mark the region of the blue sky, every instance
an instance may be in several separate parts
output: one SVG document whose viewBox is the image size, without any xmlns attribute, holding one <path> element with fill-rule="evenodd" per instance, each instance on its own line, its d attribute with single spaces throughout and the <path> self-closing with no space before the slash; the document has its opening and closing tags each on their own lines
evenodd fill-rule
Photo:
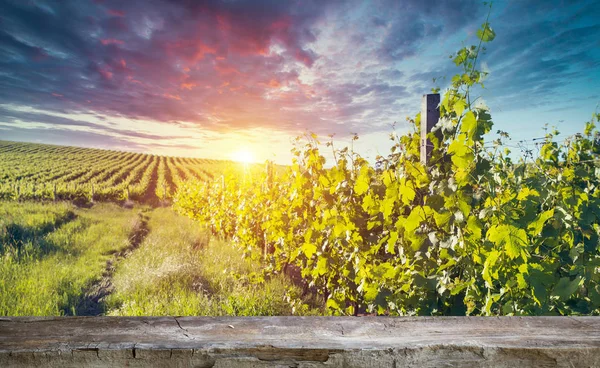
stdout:
<svg viewBox="0 0 600 368">
<path fill-rule="evenodd" d="M 257 160 L 272 158 L 284 164 L 289 160 L 290 138 L 309 131 L 325 136 L 335 134 L 337 140 L 345 143 L 353 132 L 361 136 L 356 148 L 369 158 L 386 153 L 393 122 L 398 133 L 406 132 L 405 118 L 418 112 L 421 96 L 435 86 L 446 87 L 444 79 L 431 80 L 458 72 L 448 56 L 465 44 L 476 43 L 474 33 L 484 20 L 488 9 L 479 1 L 434 1 L 412 0 L 386 1 L 225 1 L 147 0 L 143 1 L 81 0 L 50 1 L 32 0 L 5 0 L 0 3 L 0 139 L 74 145 L 196 157 L 227 158 L 240 147 L 253 152 Z M 542 136 L 544 124 L 555 125 L 564 136 L 581 131 L 600 101 L 600 1 L 495 1 L 490 21 L 497 35 L 482 59 L 482 67 L 490 71 L 482 97 L 491 110 L 496 129 L 508 131 L 516 142 L 532 145 L 531 139 Z"/>
</svg>

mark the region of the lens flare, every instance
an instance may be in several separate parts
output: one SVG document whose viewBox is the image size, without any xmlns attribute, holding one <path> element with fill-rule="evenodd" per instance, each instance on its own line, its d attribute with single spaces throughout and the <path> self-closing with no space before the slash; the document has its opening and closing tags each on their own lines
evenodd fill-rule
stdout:
<svg viewBox="0 0 600 368">
<path fill-rule="evenodd" d="M 254 154 L 250 151 L 246 149 L 241 149 L 232 153 L 231 158 L 234 161 L 247 164 L 249 163 L 253 163 L 255 160 Z"/>
</svg>

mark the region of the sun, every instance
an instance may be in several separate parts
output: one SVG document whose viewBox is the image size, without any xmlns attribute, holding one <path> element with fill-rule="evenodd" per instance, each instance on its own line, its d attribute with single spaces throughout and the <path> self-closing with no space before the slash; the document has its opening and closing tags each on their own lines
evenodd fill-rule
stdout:
<svg viewBox="0 0 600 368">
<path fill-rule="evenodd" d="M 246 164 L 253 163 L 255 160 L 254 153 L 249 150 L 245 149 L 241 149 L 232 153 L 231 157 L 233 161 Z"/>
</svg>

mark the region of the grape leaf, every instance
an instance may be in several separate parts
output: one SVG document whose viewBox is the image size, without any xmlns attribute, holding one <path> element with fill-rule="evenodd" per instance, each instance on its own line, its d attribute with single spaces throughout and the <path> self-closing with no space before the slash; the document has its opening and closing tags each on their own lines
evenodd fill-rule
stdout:
<svg viewBox="0 0 600 368">
<path fill-rule="evenodd" d="M 527 245 L 528 240 L 526 232 L 522 229 L 517 228 L 511 225 L 495 225 L 490 228 L 487 233 L 487 236 L 490 241 L 499 246 L 504 247 L 504 250 L 508 256 L 512 259 L 519 257 L 523 248 Z"/>
</svg>

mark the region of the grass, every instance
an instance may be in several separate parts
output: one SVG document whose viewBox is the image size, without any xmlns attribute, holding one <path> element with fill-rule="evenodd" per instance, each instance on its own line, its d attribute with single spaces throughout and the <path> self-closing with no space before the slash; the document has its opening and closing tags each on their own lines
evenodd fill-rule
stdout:
<svg viewBox="0 0 600 368">
<path fill-rule="evenodd" d="M 0 202 L 0 315 L 31 315 L 40 316 L 73 315 L 86 309 L 77 308 L 89 300 L 89 294 L 102 282 L 108 283 L 111 291 L 101 302 L 103 312 L 115 316 L 168 315 L 246 316 L 260 315 L 321 314 L 324 309 L 305 306 L 294 309 L 286 299 L 299 300 L 300 290 L 291 286 L 288 279 L 281 275 L 258 284 L 248 282 L 248 278 L 261 267 L 258 263 L 241 257 L 239 252 L 229 242 L 210 238 L 197 222 L 177 214 L 169 208 L 123 208 L 115 204 L 97 204 L 88 209 L 77 208 L 68 203 Z M 141 213 L 148 219 L 149 232 L 137 249 L 131 250 L 132 234 L 139 232 Z M 109 260 L 114 266 L 114 272 L 106 272 Z"/>
<path fill-rule="evenodd" d="M 0 252 L 4 251 L 4 245 L 9 245 L 18 246 L 28 241 L 33 241 L 54 230 L 63 223 L 73 219 L 75 215 L 73 206 L 67 203 L 50 204 L 32 203 L 3 202 L 0 208 Z"/>
<path fill-rule="evenodd" d="M 230 315 L 239 316 L 262 315 L 292 315 L 291 306 L 284 301 L 287 294 L 286 280 L 282 277 L 273 278 L 261 284 L 251 284 L 234 275 L 247 275 L 258 269 L 260 265 L 241 258 L 240 253 L 227 242 L 209 238 L 196 222 L 176 214 L 170 209 L 155 209 L 149 222 L 150 234 L 137 251 L 118 265 L 113 280 L 116 291 L 109 297 L 107 304 L 111 309 L 110 315 L 204 315 L 215 316 Z"/>
<path fill-rule="evenodd" d="M 124 210 L 113 204 L 98 205 L 91 209 L 77 209 L 68 204 L 1 203 L 3 213 L 10 213 L 11 217 L 3 218 L 2 223 L 6 235 L 14 224 L 31 224 L 31 228 L 25 227 L 25 234 L 36 234 L 35 236 L 16 239 L 3 239 L 0 269 L 0 315 L 31 315 L 42 316 L 75 314 L 75 308 L 89 287 L 102 276 L 108 259 L 116 252 L 128 246 L 128 240 L 132 227 L 136 224 L 137 213 L 130 210 Z M 66 211 L 71 213 L 69 220 L 55 226 L 53 231 L 42 233 L 30 229 L 47 228 L 46 223 L 56 223 L 55 218 Z"/>
</svg>

